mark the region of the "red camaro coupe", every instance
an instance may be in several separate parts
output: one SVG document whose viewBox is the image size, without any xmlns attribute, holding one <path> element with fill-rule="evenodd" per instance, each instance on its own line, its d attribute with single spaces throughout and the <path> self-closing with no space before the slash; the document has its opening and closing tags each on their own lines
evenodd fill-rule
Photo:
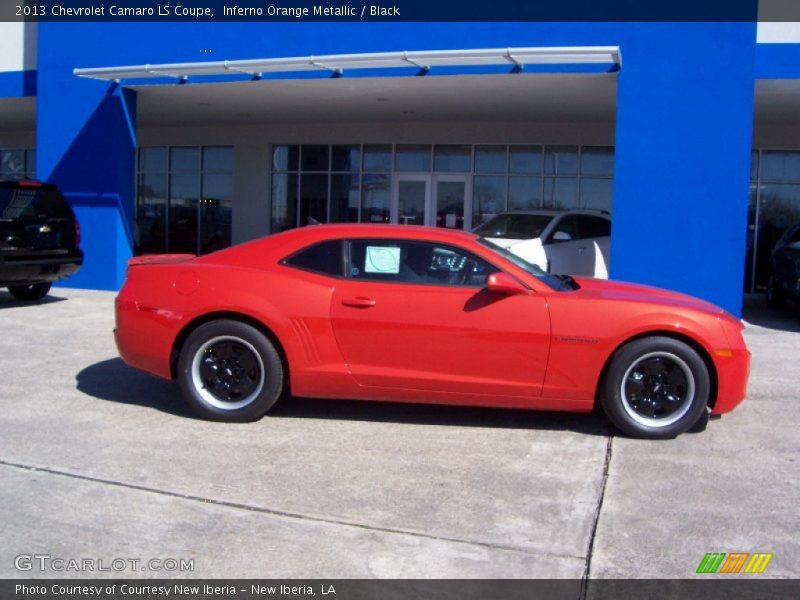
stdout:
<svg viewBox="0 0 800 600">
<path fill-rule="evenodd" d="M 732 411 L 745 397 L 750 355 L 743 339 L 741 322 L 721 309 L 696 298 L 651 287 L 550 274 L 474 234 L 422 227 L 378 225 L 315 225 L 278 234 L 200 257 L 185 255 L 142 256 L 131 260 L 125 283 L 116 300 L 116 342 L 125 363 L 157 376 L 177 380 L 188 403 L 205 418 L 245 422 L 262 417 L 282 395 L 336 399 L 355 399 L 588 412 L 599 403 L 616 426 L 629 435 L 646 438 L 671 438 L 691 428 L 709 409 L 715 415 Z"/>
</svg>

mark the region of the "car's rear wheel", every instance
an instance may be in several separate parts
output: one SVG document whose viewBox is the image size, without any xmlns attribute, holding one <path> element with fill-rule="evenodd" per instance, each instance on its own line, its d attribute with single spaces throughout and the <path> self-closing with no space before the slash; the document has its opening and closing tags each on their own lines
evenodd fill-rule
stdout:
<svg viewBox="0 0 800 600">
<path fill-rule="evenodd" d="M 785 305 L 786 299 L 785 295 L 776 282 L 773 274 L 771 274 L 768 279 L 766 294 L 766 300 L 769 307 L 776 308 L 781 308 Z"/>
<path fill-rule="evenodd" d="M 264 415 L 278 400 L 284 388 L 284 369 L 276 348 L 266 336 L 253 326 L 234 320 L 222 319 L 205 323 L 191 333 L 181 349 L 178 365 L 178 380 L 185 399 L 195 411 L 203 417 L 215 420 L 243 422 L 256 420 Z"/>
<path fill-rule="evenodd" d="M 687 344 L 669 337 L 654 336 L 636 340 L 620 348 L 614 355 L 601 385 L 602 405 L 609 419 L 622 431 L 630 436 L 647 439 L 665 439 L 672 438 L 690 429 L 702 416 L 707 406 L 711 387 L 708 369 L 701 356 Z"/>
<path fill-rule="evenodd" d="M 23 301 L 34 301 L 42 299 L 47 295 L 51 288 L 51 282 L 43 282 L 34 284 L 13 286 L 9 286 L 9 292 L 17 299 Z"/>
</svg>

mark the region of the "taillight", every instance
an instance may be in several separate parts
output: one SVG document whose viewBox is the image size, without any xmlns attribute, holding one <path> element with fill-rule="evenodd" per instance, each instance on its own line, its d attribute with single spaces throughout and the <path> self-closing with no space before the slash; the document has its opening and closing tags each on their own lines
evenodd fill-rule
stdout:
<svg viewBox="0 0 800 600">
<path fill-rule="evenodd" d="M 75 241 L 75 247 L 78 248 L 80 244 L 80 226 L 79 222 L 76 217 L 76 219 L 74 219 Z"/>
</svg>

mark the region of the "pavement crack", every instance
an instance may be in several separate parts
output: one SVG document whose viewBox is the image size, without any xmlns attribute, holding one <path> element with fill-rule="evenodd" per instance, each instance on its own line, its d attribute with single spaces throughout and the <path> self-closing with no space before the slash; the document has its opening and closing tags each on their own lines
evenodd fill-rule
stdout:
<svg viewBox="0 0 800 600">
<path fill-rule="evenodd" d="M 609 475 L 610 464 L 612 457 L 612 449 L 614 436 L 612 431 L 609 435 L 606 447 L 606 451 L 599 497 L 594 514 L 592 526 L 585 559 L 584 570 L 581 579 L 581 584 L 579 600 L 586 600 L 588 589 L 588 585 L 591 575 L 591 565 L 599 520 L 603 505 L 607 483 Z"/>
<path fill-rule="evenodd" d="M 547 556 L 566 559 L 583 560 L 583 556 L 531 550 L 514 546 L 461 538 L 443 536 L 405 529 L 378 526 L 340 519 L 322 517 L 250 505 L 238 502 L 210 498 L 121 481 L 68 472 L 48 467 L 11 462 L 0 459 L 0 466 L 32 472 L 38 472 L 56 476 L 154 494 L 187 501 L 290 519 L 316 523 L 348 527 L 373 532 L 410 536 L 427 540 L 473 546 L 534 556 Z"/>
</svg>

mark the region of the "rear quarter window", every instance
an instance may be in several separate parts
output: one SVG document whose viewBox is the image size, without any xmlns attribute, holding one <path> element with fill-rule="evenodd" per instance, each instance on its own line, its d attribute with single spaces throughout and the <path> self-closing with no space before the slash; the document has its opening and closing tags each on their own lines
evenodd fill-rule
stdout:
<svg viewBox="0 0 800 600">
<path fill-rule="evenodd" d="M 283 264 L 300 269 L 337 277 L 344 277 L 344 256 L 342 239 L 317 243 L 305 248 L 284 259 Z"/>
</svg>

